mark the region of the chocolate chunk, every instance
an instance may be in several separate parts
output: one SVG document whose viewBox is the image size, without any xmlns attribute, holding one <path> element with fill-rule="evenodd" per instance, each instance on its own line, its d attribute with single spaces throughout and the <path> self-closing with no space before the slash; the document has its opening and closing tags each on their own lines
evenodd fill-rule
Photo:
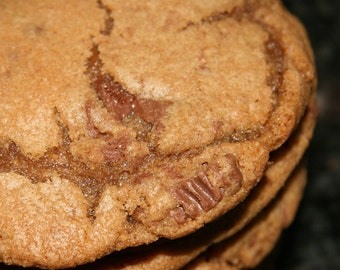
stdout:
<svg viewBox="0 0 340 270">
<path fill-rule="evenodd" d="M 179 186 L 174 192 L 174 196 L 179 203 L 179 207 L 171 211 L 170 214 L 178 224 L 185 222 L 189 216 L 189 218 L 194 219 L 198 217 L 200 213 L 209 211 L 215 207 L 222 199 L 226 195 L 233 195 L 242 187 L 243 177 L 238 167 L 237 161 L 233 155 L 227 154 L 223 159 L 227 162 L 221 167 L 220 165 L 213 163 L 209 166 L 208 162 L 203 164 L 203 169 L 198 174 L 198 176 L 192 179 L 182 181 Z M 217 179 L 208 179 L 213 177 Z M 214 185 L 211 183 L 218 183 Z"/>
<path fill-rule="evenodd" d="M 102 73 L 101 69 L 103 65 L 102 61 L 99 56 L 100 56 L 98 45 L 94 45 L 91 50 L 92 55 L 87 59 L 86 66 L 87 67 L 86 74 L 88 74 L 90 78 L 92 87 L 96 92 L 99 98 L 107 109 L 110 112 L 114 114 L 117 120 L 122 120 L 130 115 L 140 118 L 149 123 L 156 123 L 164 114 L 168 106 L 172 103 L 168 101 L 158 101 L 150 99 L 140 98 L 128 92 L 119 82 L 115 81 L 113 76 L 107 73 Z"/>
<path fill-rule="evenodd" d="M 225 155 L 225 157 L 227 161 L 231 167 L 231 170 L 229 171 L 228 176 L 223 178 L 223 183 L 224 183 L 223 187 L 224 191 L 227 195 L 232 195 L 236 193 L 242 186 L 243 180 L 243 176 L 241 172 L 238 167 L 238 164 L 236 158 L 232 155 L 228 154 L 230 155 Z"/>
<path fill-rule="evenodd" d="M 180 206 L 176 208 L 171 210 L 170 212 L 170 216 L 173 217 L 177 224 L 182 224 L 188 221 L 188 217 L 185 212 L 185 211 L 182 206 Z"/>
<path fill-rule="evenodd" d="M 125 116 L 132 112 L 136 105 L 136 98 L 132 95 L 123 89 L 122 85 L 115 81 L 112 76 L 106 73 L 102 74 L 101 68 L 103 64 L 99 56 L 100 52 L 99 53 L 98 45 L 94 45 L 91 51 L 92 55 L 87 59 L 87 70 L 86 72 L 89 76 L 91 80 L 91 85 L 96 91 L 99 98 L 107 109 L 110 112 L 114 113 L 117 119 L 120 120 Z"/>
<path fill-rule="evenodd" d="M 209 181 L 208 177 L 204 174 L 192 179 L 182 182 L 180 186 L 176 191 L 176 197 L 178 201 L 179 201 L 185 212 L 189 217 L 194 218 L 198 216 L 200 212 L 204 211 L 208 211 L 216 206 L 218 202 L 222 199 L 222 195 L 219 190 L 214 188 Z"/>
</svg>

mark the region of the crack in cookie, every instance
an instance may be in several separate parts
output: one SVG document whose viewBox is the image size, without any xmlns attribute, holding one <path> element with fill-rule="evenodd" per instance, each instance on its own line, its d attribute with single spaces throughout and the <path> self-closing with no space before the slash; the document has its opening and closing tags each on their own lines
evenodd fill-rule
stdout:
<svg viewBox="0 0 340 270">
<path fill-rule="evenodd" d="M 255 3 L 251 1 L 245 1 L 244 5 L 235 7 L 230 11 L 217 11 L 208 16 L 204 17 L 198 22 L 188 22 L 186 26 L 181 29 L 181 31 L 186 31 L 193 27 L 200 27 L 201 25 L 218 23 L 225 20 L 230 19 L 240 22 L 245 20 L 261 27 L 269 36 L 263 45 L 265 53 L 265 58 L 266 62 L 270 68 L 268 69 L 270 72 L 267 78 L 267 85 L 272 88 L 272 111 L 270 115 L 274 113 L 278 105 L 281 94 L 285 92 L 283 88 L 283 76 L 286 69 L 285 54 L 280 36 L 275 29 L 259 19 L 255 18 L 255 11 L 260 8 L 261 3 Z M 253 140 L 259 138 L 266 130 L 266 125 L 270 120 L 270 116 L 265 123 L 257 128 L 245 130 L 236 130 L 231 134 L 227 136 L 220 135 L 219 138 L 223 137 L 222 141 L 227 142 L 237 142 Z"/>
<path fill-rule="evenodd" d="M 116 184 L 116 180 L 109 177 L 117 173 L 114 167 L 99 168 L 90 168 L 83 162 L 75 158 L 70 151 L 70 147 L 71 141 L 68 135 L 68 129 L 62 123 L 57 115 L 57 122 L 61 130 L 62 140 L 59 146 L 48 149 L 45 154 L 37 159 L 31 158 L 23 153 L 20 148 L 11 140 L 8 144 L 0 148 L 0 172 L 13 172 L 25 176 L 34 183 L 40 183 L 53 181 L 53 177 L 57 175 L 61 178 L 67 179 L 75 184 L 81 189 L 83 194 L 89 203 L 88 212 L 88 216 L 93 223 L 95 216 L 95 209 L 99 201 L 100 196 L 106 184 Z"/>
<path fill-rule="evenodd" d="M 105 23 L 104 25 L 104 29 L 100 30 L 100 32 L 101 34 L 109 36 L 111 33 L 114 26 L 114 18 L 111 16 L 112 12 L 108 7 L 103 4 L 102 0 L 98 0 L 97 3 L 99 8 L 103 9 L 105 11 L 106 15 Z"/>
</svg>

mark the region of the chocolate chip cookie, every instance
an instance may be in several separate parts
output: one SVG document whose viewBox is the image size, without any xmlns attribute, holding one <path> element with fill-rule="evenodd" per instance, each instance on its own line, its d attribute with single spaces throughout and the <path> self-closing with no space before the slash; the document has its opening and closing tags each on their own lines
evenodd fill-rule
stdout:
<svg viewBox="0 0 340 270">
<path fill-rule="evenodd" d="M 158 1 L 87 0 L 83 1 L 0 1 L 0 158 L 0 260 L 6 263 L 47 268 L 66 268 L 93 261 L 111 252 L 154 242 L 161 238 L 176 239 L 192 233 L 231 210 L 244 200 L 260 181 L 268 166 L 272 152 L 279 148 L 294 132 L 305 112 L 316 83 L 312 53 L 303 27 L 277 0 L 249 1 Z"/>
</svg>

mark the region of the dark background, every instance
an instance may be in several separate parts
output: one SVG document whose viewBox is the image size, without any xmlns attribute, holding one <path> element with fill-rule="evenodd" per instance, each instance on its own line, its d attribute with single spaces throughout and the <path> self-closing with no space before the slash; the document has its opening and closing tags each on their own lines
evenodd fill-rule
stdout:
<svg viewBox="0 0 340 270">
<path fill-rule="evenodd" d="M 296 219 L 292 225 L 285 233 L 280 248 L 276 266 L 276 270 L 333 270 L 340 269 L 340 133 L 340 28 L 340 0 L 285 0 L 284 2 L 288 9 L 300 19 L 307 29 L 314 51 L 318 74 L 318 85 L 319 117 L 313 140 L 307 154 L 309 175 L 308 182 L 303 200 L 298 212 Z"/>
</svg>

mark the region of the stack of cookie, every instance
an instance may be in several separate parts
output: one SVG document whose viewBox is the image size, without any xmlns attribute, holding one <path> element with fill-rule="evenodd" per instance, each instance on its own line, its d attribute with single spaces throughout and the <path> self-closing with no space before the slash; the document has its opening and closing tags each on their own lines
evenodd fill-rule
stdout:
<svg viewBox="0 0 340 270">
<path fill-rule="evenodd" d="M 289 14 L 278 0 L 192 1 L 123 0 L 49 1 L 28 0 L 24 1 L 0 1 L 0 108 L 0 259 L 3 269 L 16 269 L 10 265 L 55 269 L 67 268 L 86 269 L 239 269 L 255 267 L 273 248 L 281 233 L 293 220 L 305 185 L 306 172 L 301 160 L 312 136 L 317 114 L 315 95 L 316 80 L 312 53 L 305 31 L 296 18 Z"/>
</svg>

